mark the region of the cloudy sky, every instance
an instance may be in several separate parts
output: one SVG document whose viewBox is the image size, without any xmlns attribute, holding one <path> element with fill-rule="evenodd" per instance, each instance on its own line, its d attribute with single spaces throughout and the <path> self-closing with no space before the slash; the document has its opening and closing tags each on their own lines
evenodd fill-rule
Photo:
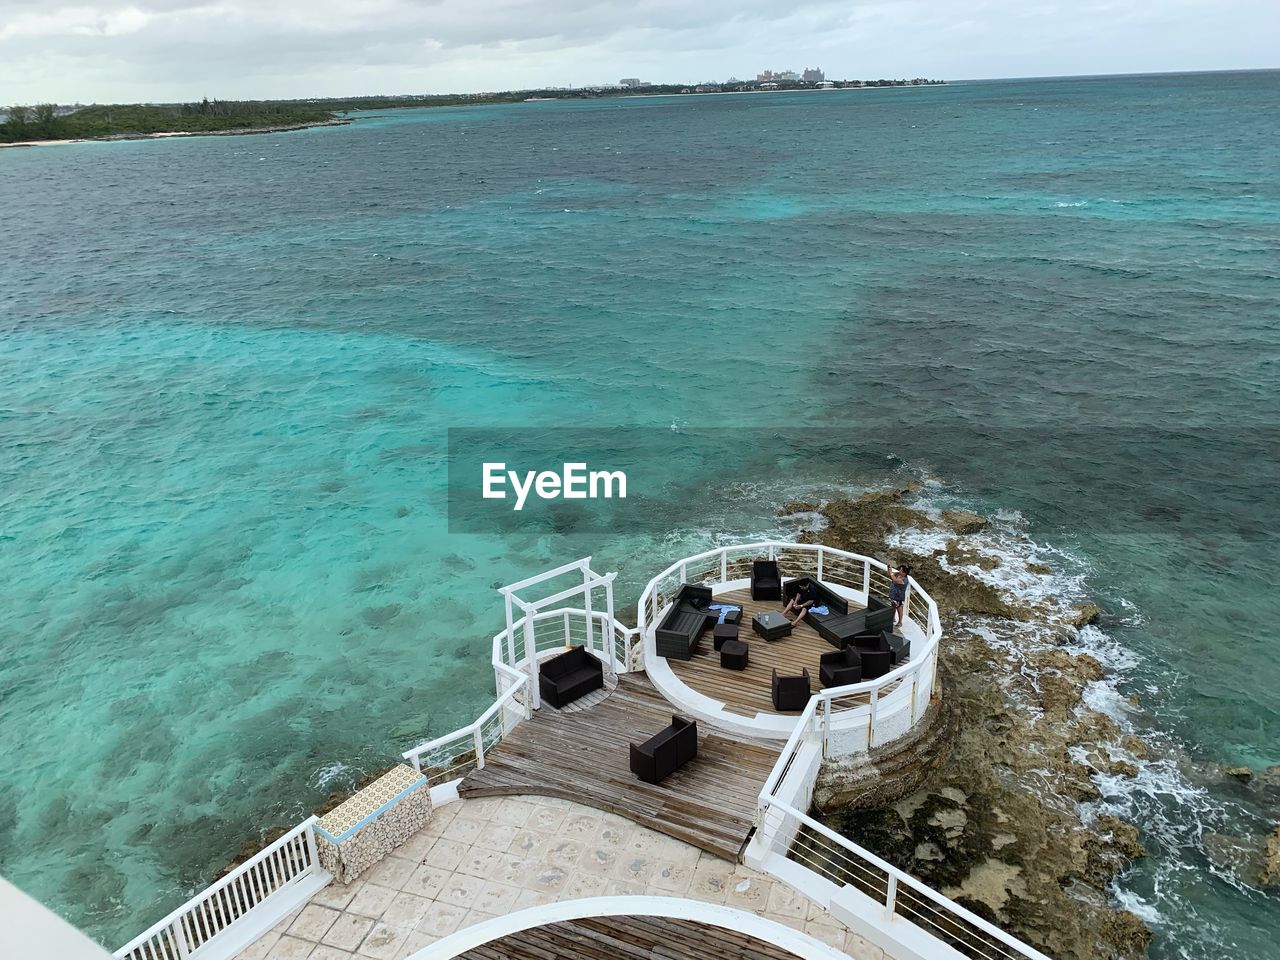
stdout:
<svg viewBox="0 0 1280 960">
<path fill-rule="evenodd" d="M 674 83 L 753 76 L 760 70 L 821 66 L 831 78 L 926 76 L 946 79 L 1242 68 L 1280 66 L 1280 0 L 78 0 L 0 0 L 0 103 L 166 101 L 201 97 L 242 98 L 489 90 L 614 82 L 623 75 Z"/>
</svg>

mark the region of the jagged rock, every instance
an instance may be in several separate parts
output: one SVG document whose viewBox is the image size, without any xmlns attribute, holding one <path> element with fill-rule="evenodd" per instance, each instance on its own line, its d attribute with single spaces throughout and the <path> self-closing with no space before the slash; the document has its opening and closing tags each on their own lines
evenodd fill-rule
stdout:
<svg viewBox="0 0 1280 960">
<path fill-rule="evenodd" d="M 1260 842 L 1255 838 L 1249 840 L 1236 836 L 1207 830 L 1202 836 L 1202 842 L 1209 859 L 1218 869 L 1231 874 L 1246 882 L 1260 882 L 1260 877 L 1263 867 L 1263 855 Z"/>
<path fill-rule="evenodd" d="M 1274 765 L 1263 769 L 1257 776 L 1258 780 L 1265 784 L 1280 786 L 1280 765 Z"/>
<path fill-rule="evenodd" d="M 1120 744 L 1124 749 L 1139 760 L 1143 760 L 1148 758 L 1150 752 L 1146 742 L 1137 737 L 1132 735 L 1127 735 L 1121 739 Z"/>
<path fill-rule="evenodd" d="M 1101 609 L 1093 603 L 1085 603 L 1069 612 L 1065 618 L 1067 623 L 1078 628 L 1098 622 L 1101 616 Z"/>
<path fill-rule="evenodd" d="M 1052 567 L 1046 564 L 1036 561 L 1032 561 L 1027 564 L 1028 571 L 1039 575 L 1049 575 L 1053 573 Z"/>
<path fill-rule="evenodd" d="M 1119 854 L 1129 861 L 1146 857 L 1146 851 L 1139 838 L 1139 831 L 1135 826 L 1111 815 L 1102 815 L 1095 820 L 1096 828 L 1106 831 L 1111 845 Z"/>
<path fill-rule="evenodd" d="M 1276 827 L 1268 836 L 1263 847 L 1262 862 L 1258 875 L 1259 885 L 1266 886 L 1280 885 L 1280 827 Z"/>
<path fill-rule="evenodd" d="M 1222 774 L 1227 777 L 1243 782 L 1247 782 L 1253 779 L 1253 773 L 1252 769 L 1246 766 L 1237 766 L 1235 767 L 1226 767 L 1222 768 Z"/>
<path fill-rule="evenodd" d="M 1116 951 L 1119 956 L 1145 956 L 1154 934 L 1141 919 L 1130 911 L 1117 911 L 1106 918 L 1103 924 L 1103 937 Z"/>
<path fill-rule="evenodd" d="M 818 511 L 821 507 L 821 503 L 817 501 L 799 500 L 788 500 L 783 503 L 778 511 L 779 516 L 785 516 L 803 513 L 809 513 Z"/>
<path fill-rule="evenodd" d="M 947 541 L 945 553 L 949 564 L 956 566 L 976 566 L 984 570 L 993 570 L 1000 566 L 1001 562 L 1000 558 L 996 556 L 982 553 L 956 539 Z"/>
<path fill-rule="evenodd" d="M 942 522 L 957 533 L 963 535 L 969 535 L 985 529 L 988 525 L 988 520 L 970 511 L 951 509 L 943 509 L 941 513 Z"/>
</svg>

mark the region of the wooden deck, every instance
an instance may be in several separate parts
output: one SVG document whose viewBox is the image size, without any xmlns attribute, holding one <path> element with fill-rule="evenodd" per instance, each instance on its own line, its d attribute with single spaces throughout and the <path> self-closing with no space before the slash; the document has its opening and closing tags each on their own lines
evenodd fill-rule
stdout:
<svg viewBox="0 0 1280 960">
<path fill-rule="evenodd" d="M 772 610 L 780 612 L 783 606 L 781 601 L 753 601 L 747 588 L 716 595 L 716 602 L 739 605 L 743 608 L 739 636 L 749 644 L 749 662 L 746 671 L 735 671 L 722 668 L 709 631 L 702 638 L 697 656 L 688 661 L 670 659 L 666 661 L 678 679 L 694 690 L 723 703 L 727 711 L 751 717 L 759 712 L 775 713 L 771 697 L 771 671 L 776 667 L 781 674 L 798 674 L 803 667 L 809 670 L 812 691 L 820 690 L 819 659 L 821 654 L 831 652 L 834 648 L 819 636 L 813 628 L 804 623 L 794 628 L 790 637 L 769 643 L 752 631 L 751 620 L 755 614 Z"/>
<path fill-rule="evenodd" d="M 558 922 L 516 932 L 457 955 L 458 960 L 676 960 L 795 960 L 796 954 L 770 943 L 732 930 L 687 920 L 648 916 L 621 916 L 585 918 Z"/>
<path fill-rule="evenodd" d="M 559 797 L 606 810 L 735 862 L 753 829 L 758 796 L 781 748 L 747 742 L 700 726 L 698 756 L 658 785 L 643 784 L 629 769 L 629 742 L 641 742 L 669 724 L 676 709 L 659 694 L 642 674 L 621 674 L 616 690 L 606 700 L 575 714 L 542 708 L 485 755 L 485 768 L 472 771 L 458 787 L 462 797 L 529 794 Z"/>
</svg>

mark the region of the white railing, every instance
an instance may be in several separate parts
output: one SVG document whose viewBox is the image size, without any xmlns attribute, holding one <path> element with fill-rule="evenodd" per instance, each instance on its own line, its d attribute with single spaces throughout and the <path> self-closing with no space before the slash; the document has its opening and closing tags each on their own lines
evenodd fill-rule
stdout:
<svg viewBox="0 0 1280 960">
<path fill-rule="evenodd" d="M 573 645 L 583 645 L 616 672 L 627 672 L 631 656 L 631 646 L 637 634 L 636 630 L 616 624 L 611 629 L 608 614 L 602 611 L 592 611 L 589 631 L 587 612 L 584 608 L 567 607 L 535 613 L 532 617 L 535 655 L 539 656 Z M 495 671 L 501 672 L 505 667 L 509 675 L 527 670 L 525 627 L 528 617 L 522 616 L 514 621 L 511 628 L 500 631 L 493 637 L 491 658 Z"/>
<path fill-rule="evenodd" d="M 822 693 L 819 700 L 824 718 L 823 734 L 825 754 L 865 751 L 907 733 L 925 711 L 936 688 L 939 641 L 943 632 L 935 601 L 914 581 L 909 582 L 904 615 L 919 629 L 923 642 L 915 638 L 909 659 L 882 677 Z M 864 603 L 872 596 L 887 600 L 891 580 L 882 560 L 823 545 L 769 541 L 757 543 L 725 546 L 676 561 L 649 582 L 638 603 L 638 635 L 650 639 L 672 599 L 684 583 L 695 583 L 723 590 L 745 587 L 750 581 L 752 562 L 765 559 L 776 560 L 784 580 L 807 575 L 839 587 Z"/>
<path fill-rule="evenodd" d="M 318 861 L 314 831 L 315 817 L 310 817 L 167 916 L 113 954 L 117 960 L 183 960 L 210 955 L 209 947 L 217 937 L 272 898 L 294 887 L 321 870 Z"/>
<path fill-rule="evenodd" d="M 834 688 L 815 695 L 800 716 L 794 730 L 759 795 L 755 840 L 767 850 L 804 866 L 838 891 L 851 890 L 882 904 L 884 924 L 907 922 L 964 956 L 981 960 L 1050 960 L 1046 956 L 809 816 L 814 770 L 803 768 L 798 761 L 806 748 L 812 756 L 819 742 L 825 743 L 830 734 L 830 702 L 850 688 Z"/>
<path fill-rule="evenodd" d="M 473 768 L 482 769 L 485 764 L 485 753 L 493 748 L 526 715 L 527 707 L 517 696 L 528 687 L 529 677 L 525 674 L 516 674 L 499 698 L 472 723 L 443 736 L 421 744 L 403 753 L 403 758 L 413 764 L 414 768 L 426 776 L 430 785 L 434 786 L 457 779 Z"/>
</svg>

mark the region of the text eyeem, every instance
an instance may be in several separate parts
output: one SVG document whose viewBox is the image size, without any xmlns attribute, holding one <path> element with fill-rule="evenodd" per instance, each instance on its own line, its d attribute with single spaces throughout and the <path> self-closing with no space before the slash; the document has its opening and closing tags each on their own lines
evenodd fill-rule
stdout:
<svg viewBox="0 0 1280 960">
<path fill-rule="evenodd" d="M 560 473 L 548 470 L 519 472 L 507 469 L 505 462 L 484 462 L 482 496 L 486 499 L 507 499 L 506 485 L 509 483 L 515 495 L 514 511 L 522 510 L 531 491 L 541 499 L 626 499 L 626 474 L 622 471 L 588 470 L 586 462 L 564 462 Z"/>
</svg>

